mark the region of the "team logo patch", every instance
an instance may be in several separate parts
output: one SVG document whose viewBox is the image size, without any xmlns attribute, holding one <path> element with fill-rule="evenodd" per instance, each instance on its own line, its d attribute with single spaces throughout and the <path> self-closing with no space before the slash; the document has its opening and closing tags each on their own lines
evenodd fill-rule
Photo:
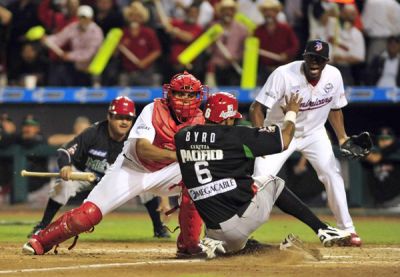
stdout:
<svg viewBox="0 0 400 277">
<path fill-rule="evenodd" d="M 227 106 L 227 111 L 222 111 L 220 115 L 220 117 L 226 119 L 232 117 L 234 117 L 236 114 L 236 110 L 235 112 L 232 104 L 228 105 Z"/>
<path fill-rule="evenodd" d="M 316 46 L 314 46 L 316 51 L 321 51 L 323 48 L 323 46 L 321 42 L 319 41 L 317 41 L 315 45 Z"/>
<path fill-rule="evenodd" d="M 324 86 L 323 90 L 324 88 L 325 93 L 327 93 L 331 92 L 333 88 L 333 84 L 332 83 L 328 83 Z"/>
</svg>

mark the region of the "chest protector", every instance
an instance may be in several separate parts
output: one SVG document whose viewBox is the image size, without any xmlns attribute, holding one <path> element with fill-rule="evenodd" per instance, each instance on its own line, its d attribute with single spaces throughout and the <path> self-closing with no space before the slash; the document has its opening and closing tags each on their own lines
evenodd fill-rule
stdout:
<svg viewBox="0 0 400 277">
<path fill-rule="evenodd" d="M 175 149 L 174 135 L 181 129 L 187 126 L 202 124 L 206 123 L 202 112 L 199 108 L 195 116 L 189 119 L 185 122 L 177 125 L 170 113 L 169 107 L 168 106 L 164 99 L 154 99 L 154 107 L 152 117 L 152 123 L 156 131 L 155 138 L 152 144 L 160 148 L 174 151 Z M 140 159 L 141 164 L 153 172 L 159 170 L 172 163 L 172 160 L 159 161 L 155 161 Z"/>
</svg>

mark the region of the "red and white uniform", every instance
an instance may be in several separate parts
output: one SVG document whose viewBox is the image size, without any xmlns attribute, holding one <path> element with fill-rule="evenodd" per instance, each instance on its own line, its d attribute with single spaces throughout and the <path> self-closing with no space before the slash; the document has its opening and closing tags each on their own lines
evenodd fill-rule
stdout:
<svg viewBox="0 0 400 277">
<path fill-rule="evenodd" d="M 267 114 L 264 124 L 268 125 L 275 124 L 282 125 L 284 116 L 281 106 L 285 106 L 285 95 L 289 97 L 291 93 L 298 93 L 303 98 L 297 118 L 295 135 L 287 150 L 281 153 L 257 158 L 254 172 L 254 176 L 269 175 L 276 175 L 286 161 L 294 151 L 299 151 L 304 155 L 316 171 L 320 180 L 325 186 L 328 198 L 328 203 L 337 221 L 338 227 L 351 232 L 355 231 L 348 209 L 344 183 L 333 152 L 332 147 L 324 126 L 327 120 L 329 113 L 332 109 L 340 109 L 347 105 L 343 83 L 340 72 L 334 66 L 326 65 L 322 72 L 319 82 L 314 87 L 307 81 L 302 68 L 303 61 L 297 61 L 278 67 L 268 79 L 255 99 L 268 108 Z"/>
<path fill-rule="evenodd" d="M 173 138 L 176 132 L 185 126 L 204 123 L 204 119 L 201 111 L 199 109 L 197 116 L 177 126 L 170 114 L 168 106 L 161 99 L 157 99 L 152 103 L 147 105 L 140 114 L 131 130 L 127 141 L 124 146 L 123 150 L 115 162 L 109 169 L 106 174 L 88 196 L 86 200 L 91 202 L 98 206 L 101 211 L 103 216 L 122 205 L 130 199 L 144 192 L 149 192 L 159 195 L 176 195 L 180 193 L 181 188 L 177 186 L 171 190 L 172 185 L 179 183 L 182 178 L 178 163 L 169 161 L 159 162 L 141 161 L 136 154 L 136 140 L 142 138 L 149 140 L 153 145 L 171 150 L 175 149 Z"/>
</svg>

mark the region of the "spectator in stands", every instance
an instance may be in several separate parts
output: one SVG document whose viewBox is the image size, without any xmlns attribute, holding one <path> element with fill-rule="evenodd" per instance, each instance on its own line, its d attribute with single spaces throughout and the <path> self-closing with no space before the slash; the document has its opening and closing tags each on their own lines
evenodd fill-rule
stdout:
<svg viewBox="0 0 400 277">
<path fill-rule="evenodd" d="M 21 49 L 25 41 L 24 36 L 27 31 L 33 26 L 40 24 L 37 14 L 38 6 L 34 0 L 19 0 L 13 2 L 6 7 L 12 14 L 12 19 L 10 23 L 10 27 L 8 35 L 7 48 L 7 58 L 9 59 L 7 63 L 7 72 L 14 72 L 16 66 L 20 61 L 20 57 Z"/>
<path fill-rule="evenodd" d="M 9 84 L 17 86 L 27 86 L 25 79 L 29 76 L 35 79 L 37 85 L 43 86 L 47 84 L 46 73 L 47 75 L 48 60 L 42 52 L 43 50 L 40 44 L 33 42 L 26 42 L 22 47 L 20 55 L 21 59 L 17 59 L 16 63 L 14 67 L 14 71 L 9 73 Z"/>
<path fill-rule="evenodd" d="M 237 3 L 233 0 L 221 0 L 216 7 L 217 19 L 218 17 L 217 23 L 221 24 L 224 30 L 222 35 L 213 46 L 211 50 L 211 56 L 208 67 L 208 71 L 214 73 L 217 86 L 236 86 L 240 84 L 240 66 L 243 55 L 244 46 L 244 42 L 248 35 L 248 30 L 244 25 L 234 20 L 237 9 Z"/>
<path fill-rule="evenodd" d="M 387 45 L 387 49 L 382 54 L 375 56 L 371 63 L 368 67 L 369 77 L 367 81 L 370 85 L 374 85 L 380 87 L 400 87 L 400 35 L 398 36 L 392 36 L 388 38 Z"/>
<path fill-rule="evenodd" d="M 0 84 L 1 86 L 5 86 L 7 81 L 6 72 L 6 49 L 7 45 L 8 27 L 12 19 L 12 13 L 7 9 L 1 5 L 0 6 Z"/>
<path fill-rule="evenodd" d="M 189 46 L 202 32 L 201 26 L 197 24 L 199 15 L 199 5 L 193 4 L 185 9 L 185 14 L 183 19 L 167 18 L 167 21 L 163 22 L 163 26 L 170 39 L 170 56 L 168 62 L 168 75 L 163 77 L 167 80 L 170 80 L 174 75 L 185 70 L 184 66 L 178 62 L 178 55 Z M 201 59 L 195 59 L 192 64 L 193 68 L 192 73 L 196 76 L 201 79 L 204 74 L 205 69 L 203 65 L 204 61 Z M 161 17 L 165 15 L 158 15 Z"/>
<path fill-rule="evenodd" d="M 54 134 L 50 136 L 49 136 L 47 141 L 49 145 L 56 146 L 61 146 L 71 141 L 78 135 L 91 125 L 90 121 L 87 117 L 83 116 L 80 116 L 75 119 L 75 121 L 73 125 L 73 132 L 70 134 Z"/>
<path fill-rule="evenodd" d="M 391 36 L 400 35 L 400 3 L 395 0 L 366 0 L 364 6 L 362 14 L 362 19 L 364 27 L 364 32 L 368 40 L 367 57 L 367 62 L 371 64 L 373 57 L 383 52 L 386 48 L 387 39 Z"/>
<path fill-rule="evenodd" d="M 355 6 L 351 4 L 347 4 L 342 7 L 340 18 L 340 26 L 338 29 L 339 34 L 335 37 L 331 37 L 329 41 L 333 47 L 332 50 L 332 57 L 331 61 L 341 72 L 343 79 L 345 85 L 351 86 L 360 84 L 359 79 L 361 78 L 356 74 L 361 71 L 362 66 L 365 59 L 365 40 L 360 30 L 354 26 L 357 15 L 357 11 Z"/>
<path fill-rule="evenodd" d="M 299 42 L 292 28 L 287 23 L 279 23 L 277 18 L 278 14 L 282 9 L 282 4 L 277 0 L 263 0 L 259 5 L 260 11 L 264 18 L 264 23 L 256 28 L 254 35 L 256 37 L 260 40 L 260 50 L 259 74 L 257 82 L 260 85 L 264 84 L 269 75 L 279 66 L 287 63 L 293 61 L 299 49 Z"/>
<path fill-rule="evenodd" d="M 87 68 L 97 51 L 103 40 L 103 34 L 99 26 L 93 22 L 93 9 L 89 6 L 81 5 L 78 9 L 78 14 L 79 20 L 68 25 L 61 31 L 53 35 L 43 38 L 47 41 L 60 47 L 69 44 L 71 48 L 70 51 L 65 51 L 60 56 L 64 62 L 57 68 L 57 72 L 53 72 L 54 74 L 49 80 L 49 85 L 64 86 L 92 86 L 92 81 L 91 77 L 87 72 Z"/>
<path fill-rule="evenodd" d="M 119 80 L 119 85 L 124 86 L 130 86 L 134 85 L 139 86 L 151 86 L 160 85 L 155 83 L 155 72 L 154 63 L 161 54 L 161 46 L 154 30 L 143 25 L 148 21 L 149 13 L 140 1 L 134 1 L 131 5 L 125 8 L 124 13 L 125 18 L 129 25 L 128 27 L 124 28 L 124 33 L 120 43 L 120 52 L 122 59 L 121 63 L 122 69 Z"/>
<path fill-rule="evenodd" d="M 65 3 L 65 7 L 61 5 L 60 1 L 56 2 L 52 0 L 44 0 L 40 2 L 38 9 L 38 17 L 41 22 L 47 30 L 51 33 L 56 33 L 60 31 L 69 24 L 78 20 L 77 14 L 79 5 L 80 4 L 79 0 L 67 0 Z"/>
<path fill-rule="evenodd" d="M 376 146 L 365 159 L 364 165 L 367 169 L 368 183 L 376 204 L 385 207 L 390 207 L 397 206 L 400 212 L 400 187 L 399 183 L 400 175 L 400 147 L 399 142 L 395 135 L 394 131 L 388 127 L 382 127 L 377 134 Z"/>
<path fill-rule="evenodd" d="M 17 137 L 16 142 L 24 148 L 27 149 L 31 149 L 37 146 L 41 145 L 46 144 L 46 140 L 42 135 L 39 121 L 31 114 L 27 114 L 24 118 L 22 122 L 21 129 L 21 133 Z M 40 171 L 44 172 L 47 171 L 48 157 L 27 156 L 28 160 L 27 169 L 29 171 Z M 28 191 L 32 192 L 40 188 L 50 180 L 47 178 L 28 178 Z"/>
<path fill-rule="evenodd" d="M 114 0 L 97 0 L 94 11 L 94 20 L 97 25 L 101 28 L 105 37 L 112 28 L 120 28 L 124 27 L 125 23 L 122 13 L 118 6 L 114 2 Z M 101 85 L 106 86 L 113 86 L 117 85 L 118 81 L 119 62 L 117 56 L 113 55 L 109 61 L 101 76 Z"/>
<path fill-rule="evenodd" d="M 299 41 L 299 49 L 305 49 L 306 42 L 309 38 L 309 19 L 308 14 L 310 5 L 310 1 L 302 0 L 284 0 L 284 12 L 286 16 L 287 22 L 293 29 Z M 297 57 L 297 58 L 301 59 L 302 51 L 299 51 Z"/>
<path fill-rule="evenodd" d="M 339 18 L 339 6 L 335 3 L 327 3 L 324 5 L 319 5 L 317 3 L 311 6 L 312 11 L 312 16 L 310 16 L 310 39 L 319 39 L 330 42 L 329 41 L 336 36 L 335 30 L 336 30 Z M 332 47 L 332 45 L 329 46 Z"/>
<path fill-rule="evenodd" d="M 79 21 L 77 15 L 79 4 L 79 0 L 68 0 L 62 4 L 59 0 L 56 2 L 52 0 L 45 0 L 40 2 L 38 9 L 38 16 L 42 24 L 50 34 L 56 33 L 60 32 L 63 28 L 73 22 Z M 56 85 L 56 81 L 59 75 L 63 74 L 58 72 L 64 68 L 64 62 L 61 57 L 57 56 L 54 52 L 48 51 L 49 62 L 48 78 L 46 83 L 50 85 Z M 70 44 L 66 44 L 61 47 L 64 51 L 70 51 Z"/>
</svg>

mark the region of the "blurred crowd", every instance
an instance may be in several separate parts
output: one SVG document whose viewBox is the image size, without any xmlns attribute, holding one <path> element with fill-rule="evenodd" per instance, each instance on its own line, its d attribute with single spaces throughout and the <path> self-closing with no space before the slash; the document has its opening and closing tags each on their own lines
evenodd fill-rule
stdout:
<svg viewBox="0 0 400 277">
<path fill-rule="evenodd" d="M 260 56 L 258 70 L 258 85 L 263 84 L 268 76 L 276 67 L 300 58 L 307 40 L 318 38 L 329 42 L 331 47 L 330 62 L 341 70 L 345 85 L 367 85 L 391 87 L 400 85 L 400 3 L 395 0 L 231 0 L 144 0 L 140 1 L 118 0 L 11 0 L 0 2 L 0 85 L 19 86 L 159 86 L 170 79 L 173 74 L 182 71 L 183 67 L 178 61 L 179 54 L 204 32 L 218 22 L 223 28 L 223 34 L 214 44 L 196 58 L 190 66 L 191 72 L 209 85 L 228 86 L 239 86 L 240 74 L 239 68 L 242 62 L 245 38 L 252 35 L 260 39 Z M 109 32 L 113 27 L 122 28 L 123 36 L 114 54 L 100 77 L 93 77 L 87 72 L 88 66 Z M 28 40 L 26 34 L 30 27 L 43 26 L 46 32 L 42 39 Z M 255 27 L 251 28 L 236 18 L 238 14 L 250 20 Z"/>
</svg>

